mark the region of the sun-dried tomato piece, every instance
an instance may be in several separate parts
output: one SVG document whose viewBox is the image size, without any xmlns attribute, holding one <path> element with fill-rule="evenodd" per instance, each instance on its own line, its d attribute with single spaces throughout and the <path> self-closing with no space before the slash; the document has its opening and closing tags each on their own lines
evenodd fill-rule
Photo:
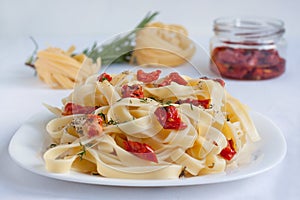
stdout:
<svg viewBox="0 0 300 200">
<path fill-rule="evenodd" d="M 236 153 L 236 151 L 234 149 L 233 140 L 228 140 L 228 143 L 226 147 L 221 151 L 220 155 L 225 159 L 229 161 L 233 158 Z"/>
<path fill-rule="evenodd" d="M 200 78 L 200 79 L 207 80 L 212 80 L 219 83 L 222 87 L 225 87 L 225 81 L 222 79 L 218 78 L 212 79 L 205 76 Z"/>
<path fill-rule="evenodd" d="M 157 70 L 149 73 L 147 73 L 142 70 L 138 70 L 137 73 L 137 80 L 142 82 L 145 83 L 151 83 L 157 80 L 158 79 L 160 74 L 161 74 L 161 70 Z"/>
<path fill-rule="evenodd" d="M 101 116 L 92 114 L 88 114 L 87 117 L 87 122 L 92 123 L 99 123 L 97 124 L 102 125 L 103 124 L 103 120 Z"/>
<path fill-rule="evenodd" d="M 99 82 L 104 82 L 102 81 L 106 80 L 110 82 L 112 79 L 112 78 L 109 74 L 105 73 L 103 73 L 99 75 L 97 79 Z"/>
<path fill-rule="evenodd" d="M 102 125 L 103 121 L 101 117 L 97 115 L 92 114 L 88 114 L 86 118 L 86 120 L 84 126 L 87 132 L 88 137 L 91 138 L 97 136 L 101 134 L 103 130 Z"/>
<path fill-rule="evenodd" d="M 138 84 L 132 85 L 130 86 L 126 84 L 127 85 L 123 85 L 121 91 L 122 98 L 130 97 L 135 98 L 144 98 L 144 95 L 142 86 Z"/>
<path fill-rule="evenodd" d="M 186 80 L 180 76 L 177 72 L 173 72 L 171 73 L 167 76 L 164 79 L 158 86 L 159 87 L 161 87 L 166 86 L 171 84 L 171 82 L 176 82 L 178 84 L 182 85 L 186 85 L 188 84 Z"/>
<path fill-rule="evenodd" d="M 210 99 L 205 99 L 201 100 L 197 99 L 192 99 L 188 98 L 184 100 L 179 100 L 174 103 L 179 104 L 187 103 L 191 104 L 195 106 L 201 106 L 206 109 L 208 109 L 210 105 Z"/>
<path fill-rule="evenodd" d="M 67 103 L 64 108 L 64 112 L 63 110 L 62 115 L 66 115 L 79 114 L 89 114 L 93 112 L 96 108 L 97 107 L 89 106 L 82 106 L 78 104 L 72 103 Z"/>
<path fill-rule="evenodd" d="M 170 129 L 181 130 L 186 128 L 187 126 L 186 124 L 182 122 L 180 117 L 178 111 L 175 106 L 171 105 L 170 106 L 160 107 L 157 108 L 154 113 L 155 114 L 157 119 L 164 129 Z"/>
<path fill-rule="evenodd" d="M 127 141 L 125 140 L 123 141 L 124 149 L 127 151 L 132 153 L 138 157 L 142 159 L 158 163 L 157 157 L 153 149 L 148 145 L 144 143 L 137 142 L 131 141 Z"/>
</svg>

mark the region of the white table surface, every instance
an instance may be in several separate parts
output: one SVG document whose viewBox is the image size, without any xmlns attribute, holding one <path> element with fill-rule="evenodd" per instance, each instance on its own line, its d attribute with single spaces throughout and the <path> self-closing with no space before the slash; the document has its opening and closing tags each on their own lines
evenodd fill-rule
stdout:
<svg viewBox="0 0 300 200">
<path fill-rule="evenodd" d="M 1 131 L 0 138 L 1 165 L 0 170 L 0 199 L 132 199 L 152 199 L 231 199 L 300 199 L 300 110 L 299 106 L 300 100 L 300 65 L 299 38 L 287 38 L 289 43 L 287 57 L 287 70 L 281 77 L 265 81 L 240 81 L 226 80 L 226 86 L 228 91 L 255 110 L 273 120 L 283 132 L 287 142 L 288 150 L 284 161 L 269 171 L 247 179 L 232 182 L 194 186 L 182 187 L 147 188 L 114 187 L 108 186 L 90 185 L 56 180 L 34 174 L 21 168 L 9 157 L 8 146 L 10 139 L 23 122 L 36 113 L 45 109 L 42 105 L 43 102 L 59 106 L 61 98 L 69 94 L 70 90 L 54 90 L 50 89 L 36 77 L 31 69 L 23 65 L 24 60 L 28 57 L 33 47 L 28 38 L 24 37 L 6 39 L 0 39 L 0 109 L 1 113 L 0 122 Z M 90 38 L 49 38 L 36 38 L 43 48 L 48 44 L 60 47 L 66 47 L 72 43 L 82 48 L 88 46 L 94 41 Z M 209 40 L 200 36 L 195 38 L 196 42 Z M 207 64 L 207 58 L 199 58 L 203 65 Z M 203 47 L 207 48 L 208 44 L 206 42 Z"/>
</svg>

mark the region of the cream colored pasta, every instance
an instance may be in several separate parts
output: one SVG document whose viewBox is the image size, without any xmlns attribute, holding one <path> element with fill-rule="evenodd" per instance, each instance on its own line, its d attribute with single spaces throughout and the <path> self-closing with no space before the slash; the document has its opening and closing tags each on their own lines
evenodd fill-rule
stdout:
<svg viewBox="0 0 300 200">
<path fill-rule="evenodd" d="M 51 172 L 64 173 L 74 170 L 86 173 L 96 173 L 102 176 L 112 178 L 141 179 L 175 179 L 181 176 L 198 176 L 206 174 L 225 172 L 228 165 L 234 164 L 238 165 L 237 160 L 244 148 L 248 145 L 259 140 L 259 136 L 246 107 L 236 99 L 229 95 L 221 84 L 217 80 L 201 79 L 194 79 L 184 76 L 187 83 L 182 85 L 174 81 L 167 85 L 158 87 L 164 78 L 146 84 L 137 79 L 136 73 L 131 72 L 126 72 L 112 76 L 112 80 L 98 81 L 96 76 L 91 77 L 83 84 L 75 88 L 73 92 L 63 100 L 64 106 L 71 102 L 76 105 L 96 107 L 91 116 L 106 116 L 101 128 L 96 135 L 90 136 L 87 132 L 90 114 L 81 114 L 65 115 L 63 109 L 48 107 L 59 115 L 49 122 L 46 128 L 56 147 L 48 148 L 44 155 L 46 169 Z M 170 105 L 175 107 L 179 114 L 181 122 L 185 124 L 185 128 L 179 129 L 164 128 L 155 113 L 156 109 Z M 120 141 L 132 141 L 148 145 L 152 149 L 157 161 L 138 156 L 122 146 Z M 122 88 L 125 84 L 130 86 L 136 84 L 142 86 L 144 97 L 140 98 L 129 97 L 123 98 Z M 196 105 L 187 102 L 178 104 L 178 100 L 188 99 L 199 100 L 210 99 L 210 106 Z M 236 153 L 232 159 L 225 159 L 221 152 L 229 145 L 228 141 L 232 142 L 232 147 Z"/>
<path fill-rule="evenodd" d="M 91 59 L 87 57 L 83 54 L 79 54 L 74 56 L 72 54 L 76 47 L 72 46 L 67 51 L 63 51 L 62 49 L 50 47 L 37 53 L 37 59 L 34 64 L 38 75 L 40 79 L 53 88 L 59 88 L 70 89 L 74 87 L 75 85 L 85 81 L 90 75 L 97 73 L 100 68 L 100 59 L 94 64 Z"/>
<path fill-rule="evenodd" d="M 194 44 L 188 37 L 188 32 L 183 26 L 172 24 L 169 25 L 157 22 L 146 25 L 146 27 L 138 31 L 136 37 L 136 43 L 135 48 L 133 54 L 131 58 L 131 62 L 137 62 L 138 65 L 155 65 L 176 66 L 180 65 L 186 62 L 191 59 L 195 52 L 196 48 Z"/>
</svg>

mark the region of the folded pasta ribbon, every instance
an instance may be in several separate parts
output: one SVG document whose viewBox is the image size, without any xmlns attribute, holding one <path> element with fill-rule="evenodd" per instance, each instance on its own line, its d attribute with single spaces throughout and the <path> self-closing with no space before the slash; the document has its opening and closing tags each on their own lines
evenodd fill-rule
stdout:
<svg viewBox="0 0 300 200">
<path fill-rule="evenodd" d="M 135 62 L 139 65 L 154 65 L 173 66 L 177 66 L 182 64 L 188 61 L 194 54 L 196 49 L 194 44 L 188 37 L 188 32 L 183 26 L 172 24 L 169 25 L 157 22 L 146 25 L 148 26 L 138 31 L 136 37 L 136 43 L 135 48 L 133 54 L 131 58 L 131 63 Z"/>
<path fill-rule="evenodd" d="M 51 87 L 54 88 L 72 89 L 75 85 L 85 81 L 89 76 L 98 72 L 100 68 L 101 62 L 99 57 L 96 63 L 92 63 L 94 62 L 84 54 L 78 54 L 74 56 L 72 54 L 76 47 L 72 46 L 66 51 L 59 48 L 50 47 L 37 53 L 37 59 L 34 64 L 39 78 Z"/>
</svg>

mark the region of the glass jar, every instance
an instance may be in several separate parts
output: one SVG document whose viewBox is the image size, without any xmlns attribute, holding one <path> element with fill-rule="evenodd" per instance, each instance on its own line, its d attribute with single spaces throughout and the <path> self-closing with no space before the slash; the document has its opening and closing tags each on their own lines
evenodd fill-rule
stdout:
<svg viewBox="0 0 300 200">
<path fill-rule="evenodd" d="M 260 80 L 274 78 L 284 73 L 286 62 L 286 43 L 283 37 L 285 31 L 283 22 L 275 19 L 257 18 L 219 18 L 214 21 L 214 28 L 215 36 L 211 38 L 210 45 L 211 65 L 210 63 L 211 69 L 223 77 L 242 80 Z"/>
</svg>

